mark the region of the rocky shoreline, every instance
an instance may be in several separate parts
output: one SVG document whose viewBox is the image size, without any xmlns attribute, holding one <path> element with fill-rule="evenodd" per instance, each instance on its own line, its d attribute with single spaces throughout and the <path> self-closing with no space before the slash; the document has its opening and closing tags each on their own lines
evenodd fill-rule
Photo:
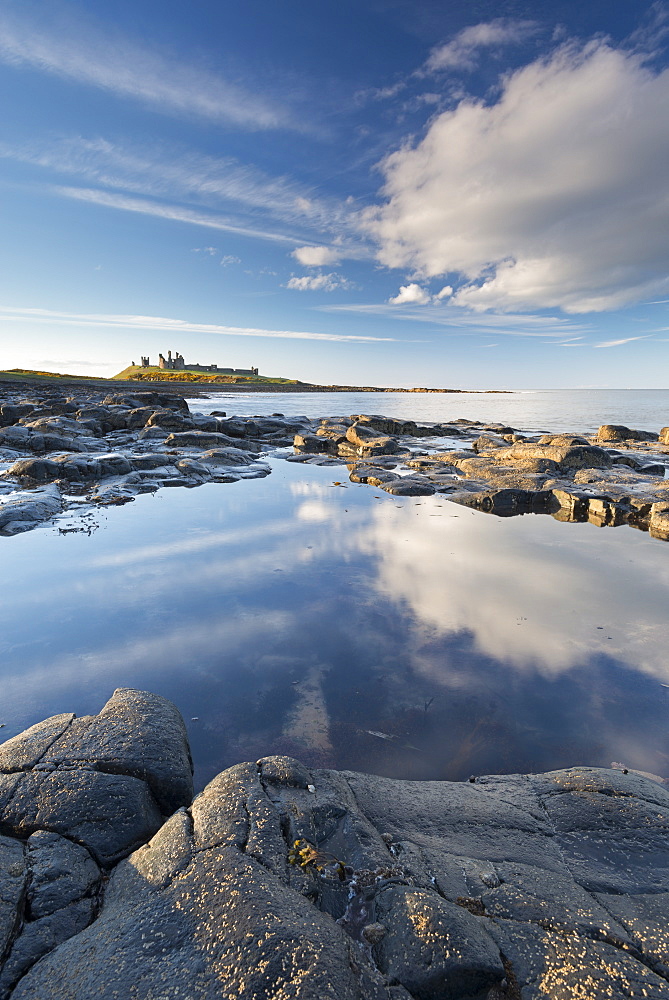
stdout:
<svg viewBox="0 0 669 1000">
<path fill-rule="evenodd" d="M 224 770 L 194 799 L 186 728 L 175 706 L 156 694 L 119 688 L 96 716 L 57 715 L 0 745 L 0 999 L 5 1000 L 215 1000 L 233 996 L 242 1000 L 465 1000 L 669 998 L 669 790 L 637 773 L 582 767 L 541 774 L 472 776 L 468 782 L 403 781 L 350 772 L 309 769 L 292 758 L 271 756 Z"/>
<path fill-rule="evenodd" d="M 63 513 L 128 502 L 137 495 L 170 486 L 195 486 L 210 482 L 230 483 L 271 474 L 270 456 L 311 464 L 346 467 L 351 482 L 370 485 L 396 496 L 444 495 L 445 499 L 503 516 L 529 512 L 550 514 L 561 520 L 592 522 L 603 527 L 628 524 L 669 540 L 669 481 L 665 478 L 669 452 L 669 426 L 654 433 L 604 424 L 594 436 L 563 434 L 526 435 L 502 424 L 460 419 L 442 423 L 425 423 L 364 414 L 320 418 L 272 416 L 246 417 L 191 413 L 184 397 L 177 392 L 128 391 L 111 394 L 82 388 L 66 396 L 55 387 L 33 387 L 27 395 L 24 388 L 4 388 L 0 410 L 0 535 L 18 534 Z"/>
</svg>

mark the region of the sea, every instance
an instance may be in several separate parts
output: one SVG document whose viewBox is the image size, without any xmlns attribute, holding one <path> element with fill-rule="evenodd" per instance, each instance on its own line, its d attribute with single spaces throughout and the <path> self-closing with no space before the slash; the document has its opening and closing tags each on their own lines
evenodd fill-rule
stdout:
<svg viewBox="0 0 669 1000">
<path fill-rule="evenodd" d="M 0 539 L 0 739 L 60 712 L 95 714 L 118 686 L 154 691 L 174 700 L 187 723 L 198 789 L 226 766 L 272 754 L 290 755 L 313 767 L 337 767 L 400 778 L 466 780 L 471 775 L 543 771 L 579 765 L 628 767 L 669 779 L 669 545 L 633 528 L 564 523 L 544 514 L 502 518 L 456 505 L 441 496 L 400 498 L 349 481 L 345 466 L 317 467 L 288 462 L 281 455 L 269 457 L 273 473 L 264 479 L 160 491 L 123 506 L 71 512 L 30 532 Z M 463 418 L 503 423 L 522 431 L 591 432 L 604 422 L 655 431 L 669 424 L 669 390 L 581 390 L 484 394 L 370 393 L 217 393 L 189 400 L 193 411 L 321 416 L 368 413 L 435 421 Z"/>
</svg>

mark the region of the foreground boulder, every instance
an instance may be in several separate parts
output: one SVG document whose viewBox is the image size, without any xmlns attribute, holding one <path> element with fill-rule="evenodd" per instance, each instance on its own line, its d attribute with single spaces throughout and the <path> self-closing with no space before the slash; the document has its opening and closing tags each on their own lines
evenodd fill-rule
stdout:
<svg viewBox="0 0 669 1000">
<path fill-rule="evenodd" d="M 22 839 L 40 830 L 54 832 L 86 847 L 97 862 L 108 867 L 148 838 L 175 809 L 190 802 L 192 795 L 192 768 L 184 724 L 175 707 L 160 696 L 119 688 L 97 716 L 77 718 L 69 714 L 56 716 L 38 724 L 0 746 L 0 823 L 4 831 Z"/>
<path fill-rule="evenodd" d="M 162 697 L 129 689 L 118 689 L 97 716 L 78 718 L 68 712 L 43 721 L 0 746 L 0 825 L 5 835 L 0 838 L 0 999 L 6 1000 L 32 966 L 89 925 L 97 916 L 108 869 L 156 832 L 171 813 L 192 799 L 192 765 L 183 721 L 175 706 Z"/>
<path fill-rule="evenodd" d="M 22 797 L 26 819 L 21 827 L 13 795 L 4 799 L 0 816 L 7 835 L 0 837 L 0 946 L 5 957 L 0 982 L 2 1000 L 111 1000 L 117 998 L 293 1000 L 511 1000 L 587 996 L 589 1000 L 641 997 L 669 1000 L 669 789 L 637 774 L 582 767 L 535 775 L 502 775 L 472 778 L 469 783 L 397 780 L 334 770 L 311 770 L 284 756 L 229 767 L 190 803 L 190 761 L 181 719 L 173 705 L 154 695 L 120 688 L 99 715 L 79 720 L 68 714 L 54 717 L 0 746 L 3 776 L 18 782 L 35 779 L 35 807 Z M 138 803 L 134 785 L 124 785 L 92 802 L 81 795 L 81 775 L 121 778 L 144 785 L 157 816 L 179 806 L 133 853 L 125 819 Z M 101 857 L 99 827 L 126 830 L 126 843 L 117 858 Z M 56 776 L 63 791 L 50 799 L 48 782 Z M 102 873 L 117 859 L 106 886 Z"/>
</svg>

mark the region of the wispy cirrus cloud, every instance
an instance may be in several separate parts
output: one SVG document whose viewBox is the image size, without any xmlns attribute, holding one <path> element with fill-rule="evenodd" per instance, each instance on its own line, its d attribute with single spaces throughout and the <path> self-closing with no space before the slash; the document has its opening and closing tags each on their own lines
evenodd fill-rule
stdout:
<svg viewBox="0 0 669 1000">
<path fill-rule="evenodd" d="M 228 203 L 249 211 L 261 210 L 283 218 L 314 219 L 321 222 L 344 213 L 338 203 L 324 204 L 311 191 L 283 177 L 272 177 L 250 164 L 244 164 L 231 157 L 214 157 L 172 145 L 152 144 L 150 148 L 139 144 L 121 145 L 100 137 L 90 138 L 75 136 L 55 140 L 18 143 L 0 142 L 0 157 L 44 168 L 50 171 L 83 178 L 87 183 L 135 194 L 170 197 L 182 200 L 197 199 L 200 203 L 215 207 Z"/>
<path fill-rule="evenodd" d="M 52 183 L 50 190 L 59 195 L 122 210 L 154 215 L 282 242 L 299 242 L 329 233 L 337 248 L 321 245 L 299 246 L 292 255 L 309 267 L 334 262 L 341 256 L 370 256 L 359 236 L 356 214 L 345 201 L 315 193 L 312 189 L 285 176 L 273 177 L 252 164 L 243 163 L 232 157 L 216 157 L 187 149 L 175 143 L 116 143 L 102 137 L 71 136 L 55 139 L 0 143 L 0 158 L 36 167 L 61 182 L 66 177 L 70 184 Z"/>
<path fill-rule="evenodd" d="M 593 348 L 610 348 L 620 346 L 635 341 L 647 339 L 650 339 L 650 335 L 644 335 L 642 336 L 637 336 L 610 340 L 594 344 Z"/>
<path fill-rule="evenodd" d="M 110 34 L 108 24 L 104 30 L 91 22 L 84 24 L 65 17 L 63 11 L 39 12 L 41 16 L 31 16 L 28 8 L 0 12 L 0 60 L 9 65 L 26 67 L 111 93 L 117 97 L 133 100 L 163 114 L 196 117 L 212 122 L 250 129 L 292 128 L 303 131 L 304 127 L 279 103 L 253 93 L 213 72 L 185 63 L 172 53 L 163 53 L 139 44 L 118 32 Z"/>
<path fill-rule="evenodd" d="M 443 71 L 453 69 L 465 69 L 470 70 L 475 68 L 483 50 L 499 49 L 504 46 L 521 43 L 537 33 L 539 26 L 536 22 L 529 20 L 516 20 L 500 18 L 491 21 L 469 26 L 460 31 L 452 40 L 433 49 L 425 65 L 425 70 L 429 72 Z"/>
<path fill-rule="evenodd" d="M 34 307 L 0 307 L 0 322 L 30 322 L 48 325 L 150 330 L 164 332 L 207 334 L 278 339 L 310 340 L 336 342 L 395 342 L 397 338 L 323 333 L 306 331 L 272 330 L 259 328 L 197 323 L 175 318 L 137 315 L 65 312 Z"/>
<path fill-rule="evenodd" d="M 291 244 L 295 241 L 295 235 L 286 235 L 266 229 L 263 230 L 237 224 L 222 216 L 169 204 L 96 189 L 68 187 L 54 187 L 53 192 L 66 197 L 99 205 L 105 207 L 113 208 L 214 229 L 259 239 Z"/>
<path fill-rule="evenodd" d="M 474 312 L 452 304 L 448 296 L 440 300 L 438 295 L 427 298 L 429 305 L 418 302 L 405 302 L 400 309 L 393 302 L 381 303 L 321 305 L 316 307 L 319 311 L 353 313 L 386 317 L 395 320 L 427 323 L 461 335 L 481 333 L 508 336 L 556 339 L 563 341 L 592 333 L 590 324 L 566 318 L 532 313 Z"/>
</svg>

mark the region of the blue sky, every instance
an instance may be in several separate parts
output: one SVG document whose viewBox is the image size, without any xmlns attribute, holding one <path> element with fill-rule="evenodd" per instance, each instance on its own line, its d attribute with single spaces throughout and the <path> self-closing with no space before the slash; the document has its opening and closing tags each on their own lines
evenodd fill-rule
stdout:
<svg viewBox="0 0 669 1000">
<path fill-rule="evenodd" d="M 666 387 L 669 383 L 669 5 L 638 0 L 455 0 L 318 0 L 249 0 L 244 4 L 166 0 L 0 0 L 0 329 L 2 366 L 110 376 L 144 354 L 179 350 L 188 361 L 243 367 L 314 382 L 463 388 Z"/>
</svg>

